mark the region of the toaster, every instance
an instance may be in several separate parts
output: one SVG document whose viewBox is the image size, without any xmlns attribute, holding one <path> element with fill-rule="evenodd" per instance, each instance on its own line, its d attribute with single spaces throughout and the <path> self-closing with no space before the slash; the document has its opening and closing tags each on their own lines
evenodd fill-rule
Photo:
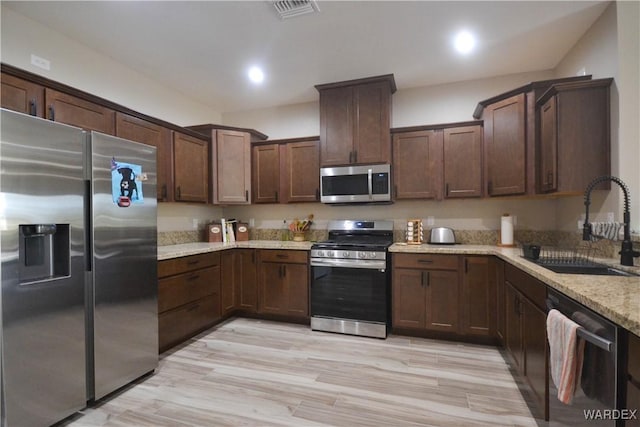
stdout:
<svg viewBox="0 0 640 427">
<path fill-rule="evenodd" d="M 455 235 L 453 229 L 446 227 L 439 227 L 431 229 L 429 243 L 432 244 L 456 244 Z"/>
</svg>

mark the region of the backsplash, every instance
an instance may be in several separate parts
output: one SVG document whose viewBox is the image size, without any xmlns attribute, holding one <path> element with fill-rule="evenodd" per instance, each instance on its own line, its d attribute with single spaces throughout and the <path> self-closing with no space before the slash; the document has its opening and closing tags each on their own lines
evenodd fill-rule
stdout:
<svg viewBox="0 0 640 427">
<path fill-rule="evenodd" d="M 605 258 L 618 258 L 621 245 L 621 241 L 612 241 L 604 239 L 593 242 L 583 242 L 581 233 L 560 231 L 520 230 L 514 230 L 514 240 L 517 245 L 528 244 L 536 244 L 542 246 L 584 250 L 587 246 L 591 256 Z M 500 230 L 455 230 L 456 241 L 461 244 L 476 245 L 495 245 L 499 242 Z M 158 246 L 163 246 L 186 243 L 203 242 L 207 241 L 206 227 L 195 231 L 174 231 L 158 233 Z M 254 240 L 292 240 L 292 233 L 279 229 L 267 228 L 263 229 L 255 228 L 249 230 L 249 239 Z M 326 229 L 310 229 L 305 236 L 308 241 L 321 241 L 328 239 L 328 233 Z M 394 229 L 394 242 L 405 242 L 405 229 Z M 640 250 L 640 236 L 636 235 L 632 238 L 635 250 Z M 640 266 L 640 260 L 635 257 L 634 262 L 636 266 Z"/>
</svg>

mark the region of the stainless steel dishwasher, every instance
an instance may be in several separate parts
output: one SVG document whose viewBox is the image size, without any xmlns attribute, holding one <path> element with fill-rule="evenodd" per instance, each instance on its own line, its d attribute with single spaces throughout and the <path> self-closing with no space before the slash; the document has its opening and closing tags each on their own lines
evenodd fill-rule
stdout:
<svg viewBox="0 0 640 427">
<path fill-rule="evenodd" d="M 586 307 L 561 293 L 549 288 L 547 300 L 547 309 L 556 309 L 580 325 L 577 333 L 579 338 L 585 340 L 584 359 L 579 386 L 571 404 L 567 405 L 558 400 L 557 391 L 550 374 L 548 379 L 549 389 L 549 426 L 609 426 L 624 426 L 620 410 L 623 406 L 624 368 L 618 357 L 624 337 L 624 330 Z"/>
</svg>

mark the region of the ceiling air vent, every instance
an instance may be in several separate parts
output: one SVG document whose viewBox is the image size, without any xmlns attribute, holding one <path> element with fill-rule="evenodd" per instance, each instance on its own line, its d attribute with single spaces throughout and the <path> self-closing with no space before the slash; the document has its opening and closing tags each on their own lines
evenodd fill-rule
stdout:
<svg viewBox="0 0 640 427">
<path fill-rule="evenodd" d="M 271 2 L 275 8 L 281 19 L 286 19 L 309 13 L 319 12 L 319 8 L 315 0 L 276 0 Z"/>
</svg>

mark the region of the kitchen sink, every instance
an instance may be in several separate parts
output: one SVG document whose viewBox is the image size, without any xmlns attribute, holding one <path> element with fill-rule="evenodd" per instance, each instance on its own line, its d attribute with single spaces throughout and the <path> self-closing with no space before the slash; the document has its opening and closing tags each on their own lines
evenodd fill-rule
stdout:
<svg viewBox="0 0 640 427">
<path fill-rule="evenodd" d="M 629 276 L 627 277 L 638 276 L 635 274 L 604 265 L 593 264 L 581 265 L 575 265 L 549 264 L 539 263 L 539 265 L 557 273 L 570 274 L 602 275 L 609 276 Z"/>
</svg>

